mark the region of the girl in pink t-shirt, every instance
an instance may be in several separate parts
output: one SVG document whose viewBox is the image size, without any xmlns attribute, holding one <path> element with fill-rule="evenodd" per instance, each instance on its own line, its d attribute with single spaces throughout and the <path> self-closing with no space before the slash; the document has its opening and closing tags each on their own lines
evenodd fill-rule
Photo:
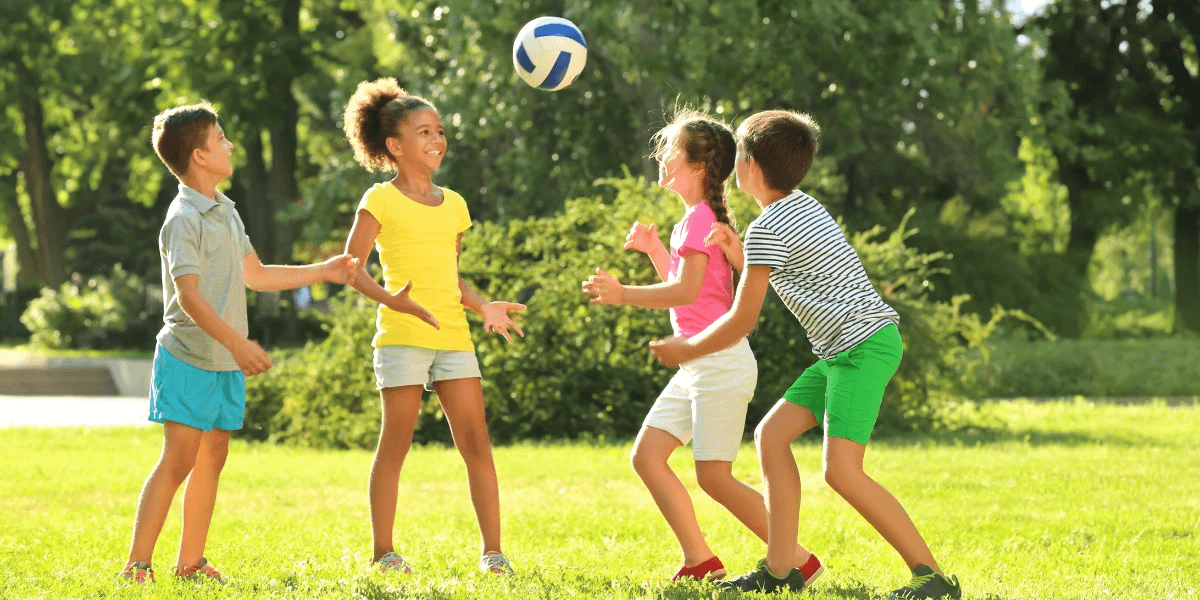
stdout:
<svg viewBox="0 0 1200 600">
<path fill-rule="evenodd" d="M 674 449 L 691 441 L 698 483 L 709 496 L 720 503 L 762 540 L 767 540 L 767 517 L 763 498 L 758 492 L 732 476 L 732 465 L 742 440 L 747 409 L 757 382 L 757 363 L 745 337 L 728 349 L 679 365 L 679 369 L 649 411 L 633 447 L 632 462 L 679 542 L 684 562 L 673 578 L 713 579 L 725 577 L 726 569 L 702 536 L 688 491 L 666 462 Z M 727 126 L 700 113 L 689 111 L 681 114 L 655 136 L 655 157 L 659 164 L 659 185 L 677 193 L 684 202 L 684 214 L 671 233 L 669 252 L 658 237 L 656 225 L 633 224 L 624 247 L 647 253 L 663 283 L 645 286 L 623 285 L 601 269 L 582 285 L 592 304 L 627 305 L 669 310 L 675 336 L 693 337 L 731 309 L 733 297 L 732 265 L 741 270 L 743 256 L 726 256 L 718 246 L 705 243 L 711 233 L 735 226 L 725 199 L 724 184 L 733 170 L 736 147 L 732 131 Z"/>
</svg>

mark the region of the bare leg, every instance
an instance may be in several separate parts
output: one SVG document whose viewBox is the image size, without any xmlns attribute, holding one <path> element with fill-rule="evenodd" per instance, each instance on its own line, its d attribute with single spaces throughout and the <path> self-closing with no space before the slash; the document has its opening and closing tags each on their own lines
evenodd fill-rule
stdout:
<svg viewBox="0 0 1200 600">
<path fill-rule="evenodd" d="M 164 440 L 160 459 L 146 480 L 140 495 L 127 565 L 137 562 L 151 563 L 155 545 L 162 529 L 175 493 L 191 471 L 201 442 L 203 431 L 167 420 L 164 424 Z"/>
<path fill-rule="evenodd" d="M 753 533 L 766 543 L 768 540 L 768 518 L 764 498 L 758 491 L 733 477 L 731 461 L 696 461 L 697 480 L 700 486 L 707 494 L 723 506 Z M 793 567 L 799 567 L 807 561 L 811 553 L 798 542 L 795 546 L 795 555 Z"/>
<path fill-rule="evenodd" d="M 465 378 L 436 382 L 435 387 L 444 413 L 450 426 L 454 442 L 465 463 L 472 500 L 481 534 L 484 554 L 501 552 L 501 536 L 498 483 L 487 426 L 480 378 Z"/>
<path fill-rule="evenodd" d="M 798 470 L 791 448 L 791 443 L 801 434 L 816 425 L 816 419 L 810 409 L 780 399 L 755 430 L 755 438 L 762 471 L 764 492 L 769 523 L 768 538 L 767 568 L 774 574 L 784 576 L 793 568 L 802 566 L 796 548 L 796 542 L 798 535 L 801 486 Z"/>
<path fill-rule="evenodd" d="M 665 431 L 651 427 L 642 427 L 630 457 L 633 467 L 649 491 L 681 546 L 685 566 L 695 566 L 715 555 L 704 539 L 696 518 L 693 505 L 685 487 L 666 462 L 672 451 L 681 444 L 679 440 Z"/>
<path fill-rule="evenodd" d="M 373 561 L 394 550 L 393 535 L 396 512 L 399 477 L 403 463 L 411 446 L 413 433 L 419 413 L 423 389 L 418 385 L 386 388 L 381 390 L 382 412 L 380 437 L 370 473 L 368 488 L 373 538 Z"/>
<path fill-rule="evenodd" d="M 183 524 L 179 555 L 176 566 L 176 570 L 197 566 L 202 558 L 208 532 L 215 506 L 219 477 L 227 458 L 230 431 L 214 429 L 203 433 L 196 456 L 194 467 L 188 479 L 183 502 Z"/>
<path fill-rule="evenodd" d="M 900 555 L 910 569 L 919 564 L 929 565 L 936 573 L 943 574 L 928 547 L 909 516 L 894 496 L 865 473 L 863 467 L 863 462 L 866 446 L 847 439 L 826 436 L 824 451 L 824 472 L 827 483 L 865 518 Z"/>
</svg>

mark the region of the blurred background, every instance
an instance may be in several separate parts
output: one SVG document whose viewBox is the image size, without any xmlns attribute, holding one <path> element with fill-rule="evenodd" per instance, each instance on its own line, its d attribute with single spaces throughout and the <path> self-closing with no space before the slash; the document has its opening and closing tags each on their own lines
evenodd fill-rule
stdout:
<svg viewBox="0 0 1200 600">
<path fill-rule="evenodd" d="M 970 411 L 976 401 L 1002 397 L 1194 398 L 1200 391 L 1200 96 L 1200 4 L 1190 0 L 1020 0 L 878 0 L 472 1 L 278 0 L 7 0 L 0 3 L 0 247 L 3 251 L 0 339 L 9 350 L 31 353 L 103 352 L 147 360 L 163 313 L 156 235 L 178 184 L 149 147 L 152 116 L 169 107 L 205 99 L 215 104 L 235 149 L 235 174 L 222 191 L 234 199 L 263 263 L 305 263 L 340 252 L 362 192 L 385 177 L 359 168 L 343 135 L 341 111 L 358 82 L 387 75 L 439 106 L 451 144 L 436 181 L 463 194 L 477 223 L 464 238 L 463 273 L 491 297 L 527 301 L 526 338 L 506 348 L 476 330 L 494 435 L 499 439 L 630 436 L 669 373 L 649 360 L 644 344 L 670 331 L 662 312 L 589 308 L 577 287 L 596 266 L 611 269 L 625 281 L 651 282 L 649 262 L 619 250 L 630 221 L 654 220 L 665 232 L 680 214 L 679 201 L 655 188 L 648 140 L 677 106 L 702 108 L 734 125 L 758 110 L 781 108 L 811 113 L 823 129 L 819 158 L 802 186 L 839 218 L 884 297 L 901 310 L 908 352 L 879 426 L 883 432 L 933 427 L 986 427 Z M 294 293 L 250 295 L 252 333 L 279 358 L 271 374 L 250 381 L 249 437 L 323 446 L 370 446 L 379 419 L 369 362 L 374 310 L 346 290 L 320 286 Z M 574 20 L 588 40 L 588 64 L 578 81 L 551 94 L 521 84 L 512 69 L 512 39 L 526 21 L 546 14 Z M 751 340 L 763 368 L 752 420 L 813 360 L 802 330 L 774 299 Z M 430 403 L 418 439 L 448 440 L 436 403 Z M 751 200 L 737 192 L 732 199 L 741 229 L 758 213 Z"/>
</svg>

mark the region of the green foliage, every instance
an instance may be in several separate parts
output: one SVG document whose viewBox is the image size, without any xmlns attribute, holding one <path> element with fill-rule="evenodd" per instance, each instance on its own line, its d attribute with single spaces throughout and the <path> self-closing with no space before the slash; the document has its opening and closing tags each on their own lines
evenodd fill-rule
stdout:
<svg viewBox="0 0 1200 600">
<path fill-rule="evenodd" d="M 665 236 L 683 209 L 677 197 L 636 177 L 603 180 L 605 196 L 570 200 L 558 216 L 476 224 L 464 237 L 461 273 L 488 298 L 522 301 L 529 306 L 523 325 L 526 336 L 511 343 L 475 328 L 471 330 L 481 366 L 491 432 L 497 440 L 592 437 L 603 438 L 632 436 L 672 372 L 651 360 L 646 343 L 671 333 L 666 311 L 590 306 L 579 284 L 599 267 L 626 283 L 649 284 L 657 280 L 650 263 L 639 253 L 622 250 L 624 237 L 634 220 L 656 224 Z M 901 330 L 906 342 L 906 358 L 888 390 L 877 431 L 881 433 L 954 427 L 972 420 L 958 401 L 977 397 L 972 378 L 982 360 L 980 352 L 1002 317 L 1024 314 L 999 310 L 989 323 L 961 310 L 965 296 L 943 303 L 929 300 L 930 278 L 940 271 L 941 254 L 922 254 L 904 242 L 913 233 L 902 226 L 884 237 L 882 227 L 851 235 L 872 280 L 902 315 Z M 374 311 L 348 292 L 335 305 L 328 339 L 306 347 L 264 376 L 250 379 L 247 429 L 253 437 L 314 446 L 367 447 L 373 444 L 379 415 L 370 364 L 369 342 L 374 332 Z M 771 294 L 750 341 L 760 364 L 759 384 L 749 417 L 749 430 L 802 371 L 815 360 L 801 328 L 783 304 Z M 429 404 L 417 429 L 417 440 L 446 439 L 435 405 Z M 749 197 L 736 192 L 731 202 L 742 226 L 752 220 Z"/>
<path fill-rule="evenodd" d="M 93 276 L 82 282 L 65 282 L 58 290 L 44 289 L 39 298 L 31 301 L 21 317 L 21 323 L 32 332 L 30 340 L 31 346 L 52 349 L 85 349 L 147 346 L 153 344 L 153 338 L 162 323 L 147 314 L 147 301 L 144 281 L 117 264 L 109 277 Z"/>
<path fill-rule="evenodd" d="M 1056 397 L 1080 395 L 1090 397 L 1188 397 L 1200 395 L 1200 348 L 1195 339 L 1176 337 L 1141 339 L 1106 340 L 1008 341 L 997 345 L 986 373 L 979 378 L 982 393 L 990 397 Z"/>
</svg>

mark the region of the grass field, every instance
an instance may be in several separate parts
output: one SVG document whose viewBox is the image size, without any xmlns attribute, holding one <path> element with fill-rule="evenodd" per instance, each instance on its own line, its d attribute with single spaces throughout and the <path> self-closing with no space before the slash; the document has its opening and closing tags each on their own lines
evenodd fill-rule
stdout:
<svg viewBox="0 0 1200 600">
<path fill-rule="evenodd" d="M 484 577 L 476 569 L 478 538 L 460 461 L 452 448 L 415 448 L 402 475 L 397 544 L 417 570 L 411 577 L 369 573 L 370 534 L 365 492 L 370 453 L 359 451 L 324 452 L 238 443 L 231 450 L 206 555 L 235 582 L 226 588 L 177 581 L 170 577 L 180 530 L 178 498 L 156 551 L 160 583 L 150 589 L 117 589 L 113 578 L 124 562 L 138 490 L 157 456 L 162 433 L 156 428 L 82 429 L 0 429 L 0 598 L 715 598 L 709 585 L 668 583 L 679 559 L 677 545 L 626 461 L 629 445 L 529 444 L 497 448 L 506 552 L 519 572 L 515 580 Z M 880 441 L 867 453 L 867 468 L 904 503 L 944 566 L 963 580 L 966 599 L 1127 598 L 1200 599 L 1200 406 L 1114 406 L 1075 402 L 1040 404 L 1014 402 L 989 405 L 1007 424 L 1001 431 Z M 818 441 L 804 438 L 793 447 L 804 478 L 801 539 L 826 562 L 827 572 L 803 597 L 817 599 L 878 599 L 908 578 L 899 557 L 821 480 Z M 765 547 L 698 489 L 689 475 L 703 529 L 733 575 L 749 570 Z M 760 487 L 752 446 L 746 445 L 734 467 L 741 477 Z M 691 457 L 681 450 L 672 461 L 678 469 L 690 471 Z"/>
</svg>

